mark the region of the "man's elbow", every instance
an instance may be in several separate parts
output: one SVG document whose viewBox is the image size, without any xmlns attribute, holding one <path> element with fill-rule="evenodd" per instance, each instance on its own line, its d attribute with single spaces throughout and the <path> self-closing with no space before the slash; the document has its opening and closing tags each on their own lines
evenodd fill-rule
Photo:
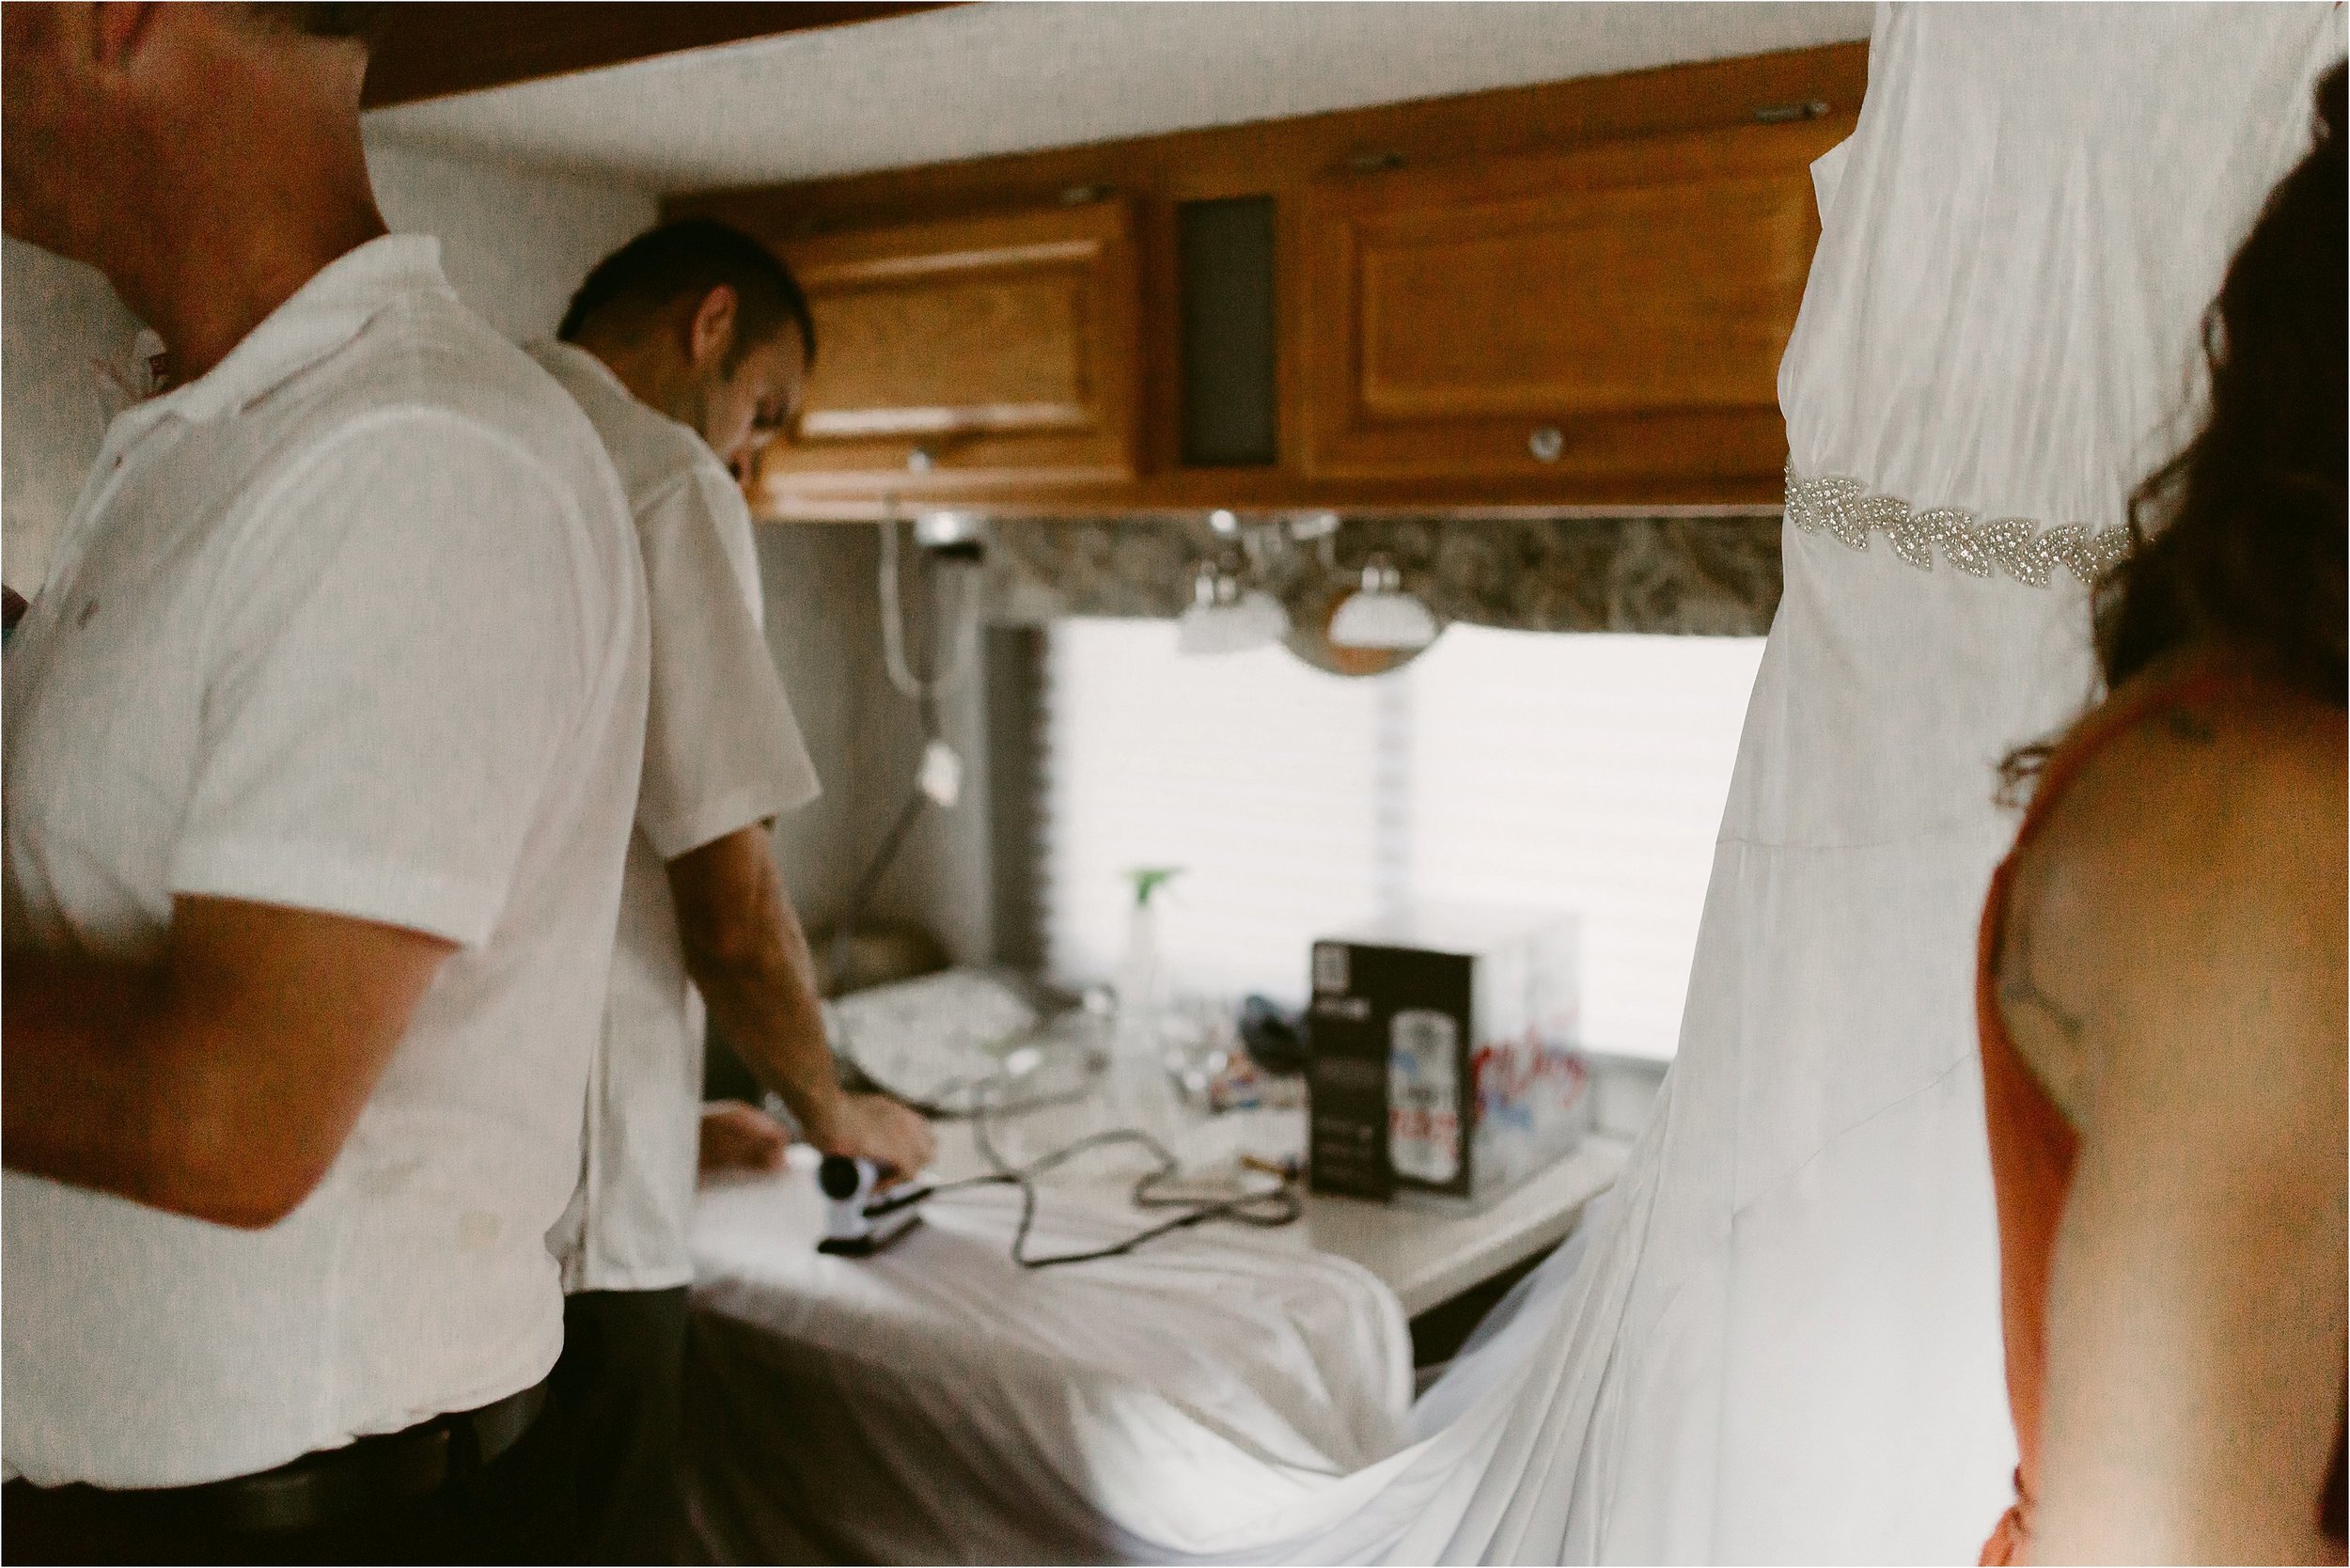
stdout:
<svg viewBox="0 0 2350 1568">
<path fill-rule="evenodd" d="M 272 1229 L 291 1215 L 307 1199 L 322 1179 L 321 1175 L 219 1189 L 208 1211 L 191 1215 L 227 1227 L 255 1231 Z"/>
<path fill-rule="evenodd" d="M 285 1138 L 261 1136 L 233 1138 L 185 1128 L 158 1147 L 142 1191 L 133 1195 L 152 1207 L 222 1226 L 249 1231 L 268 1230 L 292 1215 L 325 1178 L 333 1159 Z"/>
<path fill-rule="evenodd" d="M 773 967 L 779 950 L 771 920 L 759 911 L 710 911 L 697 917 L 681 920 L 681 933 L 690 974 L 706 988 L 713 980 L 745 980 L 762 975 Z"/>
</svg>

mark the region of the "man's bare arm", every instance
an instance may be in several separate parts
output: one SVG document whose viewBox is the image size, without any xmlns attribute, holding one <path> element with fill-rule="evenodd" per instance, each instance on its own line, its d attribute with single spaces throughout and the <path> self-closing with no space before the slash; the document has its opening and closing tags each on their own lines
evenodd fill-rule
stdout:
<svg viewBox="0 0 2350 1568">
<path fill-rule="evenodd" d="M 781 1095 L 812 1143 L 827 1152 L 869 1156 L 908 1175 L 928 1164 L 935 1150 L 932 1136 L 920 1116 L 880 1097 L 845 1094 L 839 1087 L 822 1020 L 815 967 L 803 932 L 773 860 L 764 826 L 753 823 L 670 861 L 668 874 L 689 972 L 721 1028 L 762 1081 Z"/>
<path fill-rule="evenodd" d="M 160 958 L 149 964 L 7 953 L 0 1068 L 7 1167 L 116 1194 L 151 1206 L 227 1225 L 262 1229 L 290 1214 L 321 1180 L 344 1143 L 451 944 L 426 933 L 336 916 L 229 899 L 180 898 Z"/>
</svg>

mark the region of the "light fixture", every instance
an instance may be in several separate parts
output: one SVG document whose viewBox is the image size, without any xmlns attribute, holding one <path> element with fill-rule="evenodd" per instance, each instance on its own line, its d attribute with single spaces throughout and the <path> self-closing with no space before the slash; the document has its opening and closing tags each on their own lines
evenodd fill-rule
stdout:
<svg viewBox="0 0 2350 1568">
<path fill-rule="evenodd" d="M 1260 588 L 1244 588 L 1237 574 L 1214 562 L 1201 562 L 1195 577 L 1192 603 L 1178 619 L 1178 651 L 1184 654 L 1213 654 L 1246 651 L 1277 642 L 1288 629 L 1288 619 L 1279 602 Z"/>
<path fill-rule="evenodd" d="M 933 510 L 917 513 L 914 522 L 914 533 L 916 543 L 929 548 L 968 543 L 980 538 L 982 530 L 979 517 L 976 514 L 948 510 Z"/>
<path fill-rule="evenodd" d="M 1385 650 L 1418 650 L 1433 642 L 1440 631 L 1431 611 L 1419 598 L 1402 589 L 1400 572 L 1384 555 L 1372 555 L 1364 567 L 1360 587 L 1339 607 L 1328 625 L 1328 642 L 1340 648 Z"/>
</svg>

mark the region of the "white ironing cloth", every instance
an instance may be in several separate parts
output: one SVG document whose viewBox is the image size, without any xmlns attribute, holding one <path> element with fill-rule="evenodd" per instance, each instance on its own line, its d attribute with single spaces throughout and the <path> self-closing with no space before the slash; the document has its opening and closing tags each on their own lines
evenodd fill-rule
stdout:
<svg viewBox="0 0 2350 1568">
<path fill-rule="evenodd" d="M 1357 1264 L 1313 1251 L 1292 1234 L 1217 1226 L 1162 1237 L 1128 1255 L 1029 1273 L 1009 1257 L 1019 1198 L 1003 1186 L 940 1195 L 923 1206 L 924 1225 L 885 1252 L 862 1260 L 818 1255 L 819 1200 L 807 1170 L 705 1192 L 697 1215 L 692 1477 L 699 1537 L 720 1560 L 898 1562 L 1147 1560 L 1210 1549 L 1236 1521 L 1273 1519 L 1394 1449 L 1411 1394 L 1411 1343 L 1394 1294 Z M 1151 1223 L 1110 1193 L 1057 1185 L 1042 1200 L 1030 1255 L 1050 1255 L 1110 1245 Z"/>
</svg>

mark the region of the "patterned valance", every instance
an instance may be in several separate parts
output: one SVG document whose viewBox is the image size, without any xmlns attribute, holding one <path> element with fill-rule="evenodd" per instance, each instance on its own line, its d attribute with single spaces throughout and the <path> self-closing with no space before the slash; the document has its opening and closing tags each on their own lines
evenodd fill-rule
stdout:
<svg viewBox="0 0 2350 1568">
<path fill-rule="evenodd" d="M 1337 589 L 1356 580 L 1366 557 L 1384 554 L 1438 619 L 1503 628 L 1557 632 L 1622 632 L 1756 636 L 1767 633 L 1781 589 L 1780 517 L 1775 513 L 1733 516 L 1619 516 L 1561 519 L 1393 519 L 1347 521 L 1329 547 L 1334 572 L 1315 541 L 1292 542 L 1263 556 L 1255 581 L 1282 600 L 1294 623 L 1306 624 L 1326 611 Z M 1173 618 L 1189 603 L 1197 564 L 1236 552 L 1200 519 L 1133 518 L 1099 521 L 1017 521 L 993 524 L 986 585 L 989 618 L 1000 624 L 1036 624 L 1067 616 Z"/>
</svg>

